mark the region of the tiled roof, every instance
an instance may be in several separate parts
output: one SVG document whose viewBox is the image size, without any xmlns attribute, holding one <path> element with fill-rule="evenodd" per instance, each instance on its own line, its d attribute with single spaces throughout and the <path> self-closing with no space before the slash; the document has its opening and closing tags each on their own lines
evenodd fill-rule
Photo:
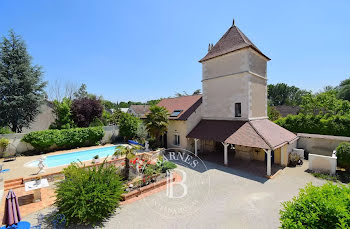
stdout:
<svg viewBox="0 0 350 229">
<path fill-rule="evenodd" d="M 137 115 L 141 117 L 145 117 L 145 114 L 149 112 L 150 105 L 131 105 L 129 108 L 129 110 L 133 110 Z"/>
<path fill-rule="evenodd" d="M 297 136 L 291 132 L 266 119 L 260 119 L 262 120 L 240 121 L 210 120 L 201 120 L 199 124 L 186 136 L 189 138 L 194 138 L 217 141 L 218 142 L 222 142 L 239 145 L 273 150 L 297 138 Z"/>
<path fill-rule="evenodd" d="M 187 120 L 187 119 L 199 106 L 202 102 L 202 95 L 194 95 L 190 96 L 185 96 L 173 98 L 169 98 L 163 99 L 157 104 L 157 106 L 161 106 L 166 108 L 168 110 L 169 114 L 173 113 L 176 110 L 182 110 L 182 112 L 176 117 L 169 117 L 169 119 L 174 120 Z"/>
<path fill-rule="evenodd" d="M 273 149 L 277 148 L 285 143 L 289 142 L 297 138 L 297 136 L 293 133 L 274 123 L 267 119 L 260 119 L 258 120 L 251 120 L 250 123 L 255 130 L 262 136 L 269 146 Z"/>
<path fill-rule="evenodd" d="M 262 53 L 239 29 L 239 28 L 234 25 L 233 26 L 228 29 L 228 30 L 221 38 L 211 49 L 206 55 L 206 56 L 199 61 L 200 62 L 201 62 L 232 52 L 236 51 L 241 49 L 250 47 L 265 57 L 269 60 L 271 59 Z"/>
<path fill-rule="evenodd" d="M 283 117 L 285 117 L 290 114 L 293 115 L 297 115 L 301 109 L 299 106 L 291 106 L 285 105 L 282 105 L 278 106 L 274 106 L 281 115 Z"/>
</svg>

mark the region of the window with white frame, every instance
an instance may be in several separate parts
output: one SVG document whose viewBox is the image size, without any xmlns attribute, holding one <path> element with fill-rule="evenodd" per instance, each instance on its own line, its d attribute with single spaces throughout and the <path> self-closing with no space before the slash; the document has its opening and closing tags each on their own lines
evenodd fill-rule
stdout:
<svg viewBox="0 0 350 229">
<path fill-rule="evenodd" d="M 175 134 L 174 137 L 174 145 L 179 146 L 180 144 L 180 135 L 179 134 Z"/>
</svg>

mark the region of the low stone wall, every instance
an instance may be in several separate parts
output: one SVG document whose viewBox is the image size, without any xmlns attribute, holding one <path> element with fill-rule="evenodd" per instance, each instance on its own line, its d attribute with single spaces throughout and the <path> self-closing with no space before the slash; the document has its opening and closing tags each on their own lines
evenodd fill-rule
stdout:
<svg viewBox="0 0 350 229">
<path fill-rule="evenodd" d="M 14 134 L 4 134 L 0 135 L 0 138 L 4 138 L 9 139 L 10 142 L 8 146 L 5 150 L 5 152 L 10 153 L 10 155 L 12 155 L 24 153 L 35 149 L 29 144 L 21 141 L 25 134 L 23 133 L 16 133 Z M 105 132 L 105 134 L 101 141 L 102 144 L 110 143 L 114 141 L 117 137 L 119 134 L 119 130 L 118 126 L 104 126 L 103 128 Z M 0 157 L 4 156 L 1 154 L 4 152 L 0 152 Z"/>
<path fill-rule="evenodd" d="M 308 152 L 310 154 L 322 155 L 327 156 L 332 156 L 332 153 L 341 142 L 350 142 L 350 137 L 334 136 L 326 135 L 308 134 L 302 133 L 298 133 L 299 138 L 297 146 L 297 148 L 301 148 Z"/>
<path fill-rule="evenodd" d="M 337 162 L 337 158 L 335 155 L 335 153 L 334 152 L 332 156 L 326 156 L 313 154 L 309 154 L 309 170 L 317 172 L 325 173 L 329 173 L 330 175 L 334 175 L 336 172 Z"/>
</svg>

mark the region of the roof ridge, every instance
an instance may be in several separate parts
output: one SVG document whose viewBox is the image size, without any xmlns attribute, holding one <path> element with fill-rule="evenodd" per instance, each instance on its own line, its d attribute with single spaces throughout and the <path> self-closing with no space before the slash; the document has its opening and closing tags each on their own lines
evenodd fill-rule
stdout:
<svg viewBox="0 0 350 229">
<path fill-rule="evenodd" d="M 175 99 L 185 97 L 198 96 L 202 96 L 202 94 L 198 94 L 194 95 L 188 95 L 175 97 L 165 98 L 163 99 Z"/>
<path fill-rule="evenodd" d="M 250 125 L 254 130 L 265 142 L 270 148 L 272 151 L 273 149 L 273 148 L 269 142 L 259 133 L 252 123 L 250 119 L 248 122 Z"/>
<path fill-rule="evenodd" d="M 235 26 L 233 27 L 236 27 L 237 30 L 241 37 L 244 41 L 246 43 L 249 45 L 253 45 L 253 44 L 243 33 L 238 27 Z"/>
</svg>

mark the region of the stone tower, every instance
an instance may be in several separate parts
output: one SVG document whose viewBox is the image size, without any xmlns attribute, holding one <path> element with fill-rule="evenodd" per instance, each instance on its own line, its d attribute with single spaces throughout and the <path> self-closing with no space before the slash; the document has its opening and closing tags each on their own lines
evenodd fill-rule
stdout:
<svg viewBox="0 0 350 229">
<path fill-rule="evenodd" d="M 267 75 L 266 73 L 267 63 L 270 59 L 259 50 L 233 23 L 233 24 L 215 45 L 209 45 L 208 54 L 198 62 L 202 63 L 202 89 L 203 93 L 202 116 L 203 119 L 225 120 L 247 120 L 267 118 Z"/>
</svg>

